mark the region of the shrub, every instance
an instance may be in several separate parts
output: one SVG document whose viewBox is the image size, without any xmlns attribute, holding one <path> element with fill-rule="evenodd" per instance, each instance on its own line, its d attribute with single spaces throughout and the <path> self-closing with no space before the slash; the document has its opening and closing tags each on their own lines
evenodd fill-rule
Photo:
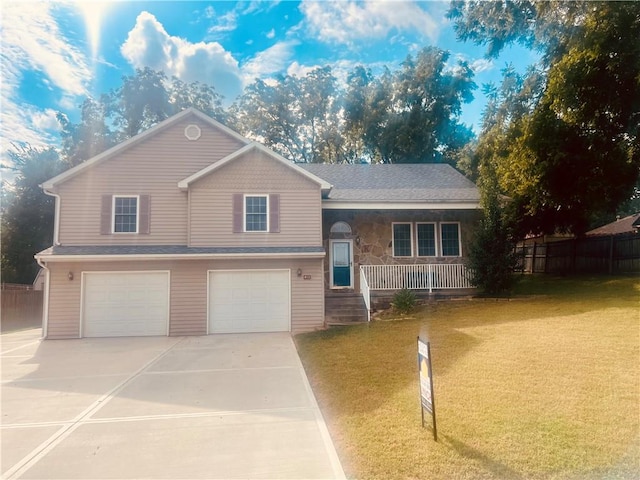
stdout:
<svg viewBox="0 0 640 480">
<path fill-rule="evenodd" d="M 394 294 L 391 305 L 394 311 L 401 314 L 406 314 L 411 312 L 416 306 L 417 298 L 414 292 L 405 288 L 398 291 Z"/>
</svg>

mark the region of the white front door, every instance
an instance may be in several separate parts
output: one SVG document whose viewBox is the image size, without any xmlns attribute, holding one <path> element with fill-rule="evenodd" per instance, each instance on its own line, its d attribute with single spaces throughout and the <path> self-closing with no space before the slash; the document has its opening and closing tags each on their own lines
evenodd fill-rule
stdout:
<svg viewBox="0 0 640 480">
<path fill-rule="evenodd" d="M 143 272 L 83 272 L 82 277 L 82 337 L 139 336 L 167 335 L 169 316 L 169 272 L 145 271 Z"/>
<path fill-rule="evenodd" d="M 290 270 L 226 270 L 226 271 L 209 271 L 209 333 L 237 333 L 290 331 Z"/>
</svg>

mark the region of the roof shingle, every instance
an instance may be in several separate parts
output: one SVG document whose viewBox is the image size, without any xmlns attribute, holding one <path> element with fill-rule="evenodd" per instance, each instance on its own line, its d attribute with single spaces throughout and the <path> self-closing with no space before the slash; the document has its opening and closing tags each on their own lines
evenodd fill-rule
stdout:
<svg viewBox="0 0 640 480">
<path fill-rule="evenodd" d="M 329 196 L 330 200 L 357 201 L 400 202 L 417 202 L 421 201 L 438 202 L 480 201 L 480 194 L 475 184 L 447 164 L 300 164 L 302 168 L 332 184 L 332 189 Z"/>
</svg>

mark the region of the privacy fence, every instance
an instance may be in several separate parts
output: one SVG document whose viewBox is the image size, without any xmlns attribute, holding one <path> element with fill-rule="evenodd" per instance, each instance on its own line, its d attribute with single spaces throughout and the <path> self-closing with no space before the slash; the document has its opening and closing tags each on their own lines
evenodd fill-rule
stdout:
<svg viewBox="0 0 640 480">
<path fill-rule="evenodd" d="M 518 246 L 519 264 L 516 270 L 527 273 L 549 273 L 562 274 L 585 273 L 606 273 L 611 274 L 640 272 L 640 234 L 630 234 L 589 237 L 546 243 L 540 243 Z"/>
<path fill-rule="evenodd" d="M 32 285 L 3 284 L 1 286 L 1 330 L 5 331 L 17 328 L 35 326 L 41 324 L 42 319 L 43 297 L 43 292 L 40 290 L 33 290 Z"/>
</svg>

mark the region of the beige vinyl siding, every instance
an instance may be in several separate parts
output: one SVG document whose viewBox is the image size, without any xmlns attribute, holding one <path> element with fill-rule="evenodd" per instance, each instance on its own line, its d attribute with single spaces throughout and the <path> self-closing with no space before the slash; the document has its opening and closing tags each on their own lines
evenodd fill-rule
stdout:
<svg viewBox="0 0 640 480">
<path fill-rule="evenodd" d="M 320 187 L 315 183 L 260 152 L 253 151 L 243 158 L 239 158 L 193 184 L 190 189 L 190 246 L 317 246 L 322 244 L 321 197 Z M 280 196 L 280 233 L 253 232 L 245 233 L 234 233 L 232 200 L 233 194 L 269 194 L 277 192 Z"/>
<path fill-rule="evenodd" d="M 194 117 L 190 117 L 164 130 L 62 183 L 58 189 L 61 198 L 60 209 L 59 241 L 62 245 L 144 244 L 187 244 L 187 193 L 178 189 L 178 182 L 242 147 L 240 142 Z M 101 199 L 103 195 L 150 195 L 150 234 L 122 234 L 100 235 Z M 197 123 L 203 133 L 197 141 L 188 141 L 184 134 L 185 126 Z"/>
<path fill-rule="evenodd" d="M 293 333 L 313 330 L 323 326 L 324 318 L 324 303 L 322 259 L 280 260 L 255 259 L 237 260 L 190 260 L 142 261 L 131 261 L 55 263 L 49 264 L 51 275 L 51 285 L 49 295 L 49 313 L 47 335 L 48 339 L 75 338 L 80 336 L 81 308 L 81 273 L 89 271 L 170 271 L 170 317 L 169 334 L 173 336 L 192 335 L 203 335 L 207 333 L 207 279 L 209 270 L 260 269 L 291 269 L 291 323 Z M 312 275 L 309 280 L 297 276 L 297 268 L 302 268 L 303 275 Z M 70 281 L 67 276 L 70 271 L 74 273 L 74 279 Z"/>
<path fill-rule="evenodd" d="M 49 282 L 49 294 L 48 319 L 46 337 L 51 339 L 76 338 L 80 337 L 80 321 L 81 271 L 76 263 L 50 265 Z M 73 280 L 68 279 L 68 272 L 73 272 L 74 276 Z"/>
</svg>

